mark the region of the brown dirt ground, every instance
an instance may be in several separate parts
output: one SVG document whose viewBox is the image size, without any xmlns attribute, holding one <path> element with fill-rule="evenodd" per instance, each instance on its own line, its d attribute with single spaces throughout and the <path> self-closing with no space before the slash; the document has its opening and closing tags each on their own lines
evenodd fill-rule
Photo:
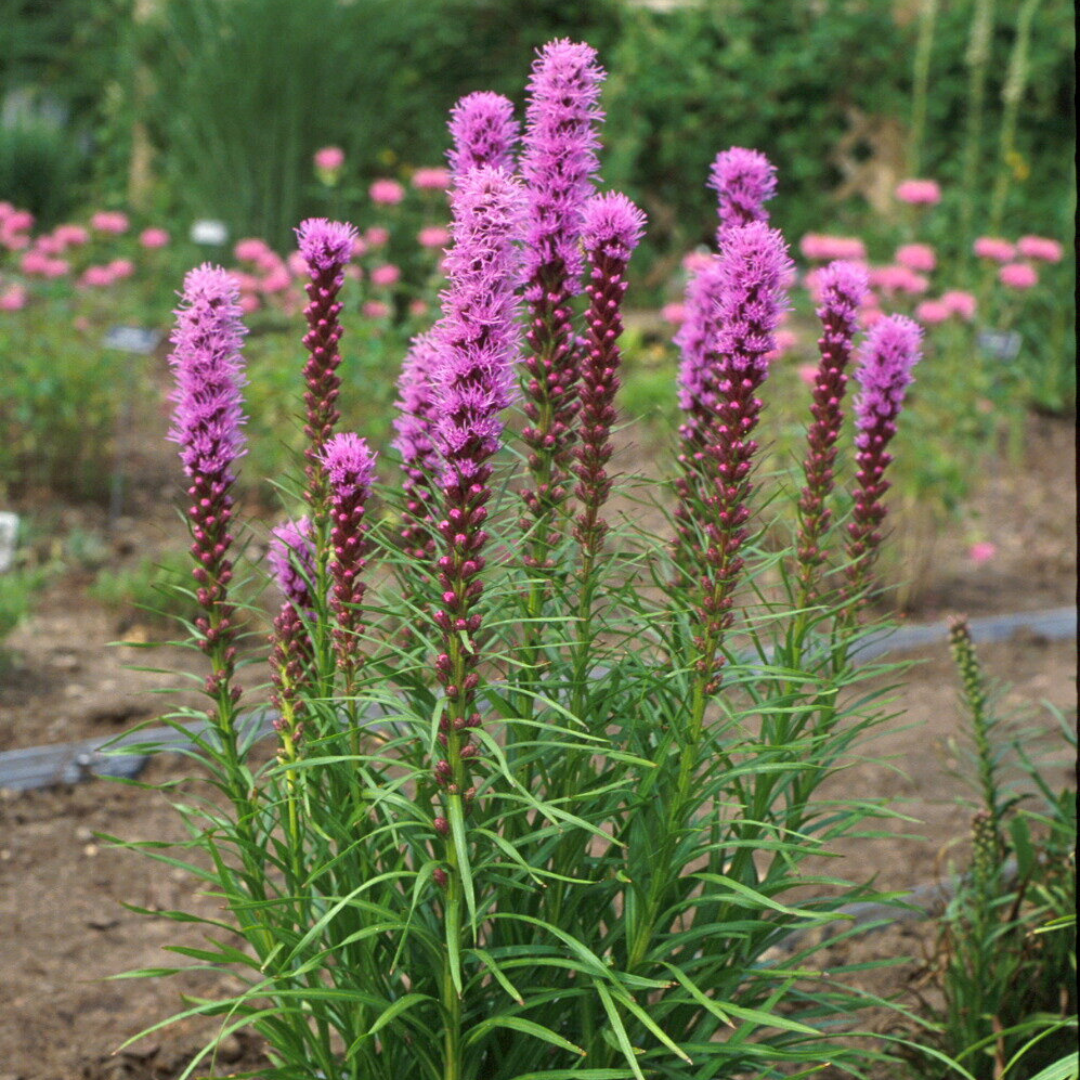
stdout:
<svg viewBox="0 0 1080 1080">
<path fill-rule="evenodd" d="M 101 981 L 117 971 L 169 963 L 161 948 L 184 937 L 167 918 L 136 915 L 119 906 L 125 902 L 153 909 L 211 905 L 184 875 L 95 841 L 96 831 L 133 839 L 178 837 L 179 823 L 157 795 L 132 787 L 95 780 L 77 787 L 0 795 L 0 1080 L 165 1080 L 174 1076 L 208 1031 L 206 1023 L 184 1022 L 115 1055 L 122 1040 L 179 1008 L 179 993 L 210 990 L 209 976 L 194 973 L 177 980 Z M 171 676 L 129 671 L 130 663 L 169 669 L 183 665 L 191 655 L 165 645 L 146 653 L 128 646 L 104 648 L 122 632 L 116 618 L 85 597 L 86 574 L 73 573 L 51 581 L 33 617 L 7 641 L 13 659 L 0 675 L 0 750 L 116 733 L 162 712 L 162 702 L 146 691 L 174 684 Z M 973 501 L 987 538 L 999 548 L 995 560 L 976 568 L 967 556 L 967 535 L 959 524 L 937 536 L 933 565 L 913 621 L 931 621 L 958 609 L 974 616 L 1065 605 L 1074 602 L 1076 505 L 1072 422 L 1033 420 L 1024 468 L 992 471 Z M 884 727 L 869 752 L 892 759 L 889 769 L 872 763 L 856 764 L 836 779 L 837 790 L 856 796 L 888 796 L 922 825 L 891 827 L 894 834 L 850 848 L 851 876 L 876 875 L 881 887 L 902 888 L 935 879 L 967 828 L 968 812 L 956 803 L 964 790 L 952 775 L 948 740 L 957 727 L 956 688 L 951 665 L 939 649 L 911 655 L 916 661 L 896 701 L 903 718 Z M 1029 635 L 980 649 L 988 671 L 1013 685 L 1009 700 L 1018 705 L 1046 699 L 1075 714 L 1076 643 L 1052 643 Z M 154 509 L 171 482 L 158 459 L 146 463 L 144 489 L 136 491 L 110 557 L 116 565 L 129 565 L 144 553 L 179 544 L 175 514 Z M 863 956 L 918 955 L 930 941 L 928 924 L 913 923 L 866 939 Z M 253 1040 L 237 1037 L 224 1049 L 219 1075 L 260 1064 Z M 105 530 L 101 513 L 84 508 L 62 512 L 59 529 Z M 914 969 L 908 966 L 878 977 L 875 990 L 901 990 Z M 122 631 L 129 639 L 151 637 L 153 629 L 128 620 Z M 146 778 L 163 778 L 179 758 L 155 761 Z M 1067 784 L 1073 763 L 1062 761 L 1049 778 Z"/>
</svg>

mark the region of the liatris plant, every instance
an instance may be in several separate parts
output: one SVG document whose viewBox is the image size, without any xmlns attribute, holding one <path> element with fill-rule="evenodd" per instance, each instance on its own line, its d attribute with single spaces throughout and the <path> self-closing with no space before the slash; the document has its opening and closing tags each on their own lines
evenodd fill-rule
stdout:
<svg viewBox="0 0 1080 1080">
<path fill-rule="evenodd" d="M 791 598 L 766 585 L 765 568 L 799 566 L 799 548 L 766 553 L 753 535 L 772 482 L 753 473 L 775 330 L 786 302 L 789 261 L 783 236 L 760 218 L 729 226 L 703 308 L 683 457 L 694 459 L 694 484 L 677 483 L 679 560 L 694 571 L 673 585 L 672 539 L 637 530 L 616 490 L 619 342 L 629 259 L 645 225 L 642 214 L 618 192 L 588 197 L 596 167 L 596 95 L 600 74 L 590 47 L 557 41 L 543 50 L 533 75 L 523 181 L 487 161 L 456 169 L 441 319 L 414 343 L 401 378 L 396 442 L 405 478 L 384 493 L 390 512 L 373 522 L 366 509 L 375 456 L 358 436 L 335 434 L 339 321 L 335 294 L 350 226 L 309 223 L 301 233 L 313 271 L 308 336 L 310 548 L 299 526 L 279 532 L 272 562 L 288 599 L 274 634 L 269 695 L 282 741 L 267 762 L 249 739 L 199 740 L 197 751 L 235 795 L 231 818 L 214 805 L 183 807 L 195 840 L 211 857 L 197 868 L 226 905 L 243 941 L 207 945 L 191 955 L 246 979 L 244 991 L 188 1010 L 254 1026 L 265 1039 L 268 1078 L 531 1080 L 764 1075 L 831 1062 L 856 1068 L 860 1053 L 831 1034 L 860 1004 L 834 968 L 826 979 L 802 930 L 845 917 L 840 907 L 869 889 L 807 872 L 805 862 L 885 807 L 818 798 L 818 789 L 884 712 L 861 682 L 882 669 L 849 662 L 866 610 L 825 589 L 811 626 Z M 865 477 L 856 527 L 880 523 L 884 437 L 896 428 L 900 391 L 880 373 L 865 380 L 860 450 Z M 523 336 L 526 340 L 525 459 L 504 446 Z M 816 544 L 845 569 L 833 492 L 822 479 Z M 879 330 L 863 366 L 891 371 L 900 363 Z M 585 335 L 577 341 L 570 311 L 587 260 Z M 531 483 L 541 515 L 521 517 L 518 491 Z M 579 509 L 562 506 L 572 470 Z M 825 332 L 833 368 L 843 344 Z M 236 730 L 236 714 L 221 712 L 222 731 Z"/>
<path fill-rule="evenodd" d="M 490 92 L 480 91 L 464 96 L 453 108 L 449 125 L 453 143 L 447 155 L 452 174 L 457 178 L 476 166 L 512 169 L 514 150 L 519 137 L 519 126 L 513 115 L 513 103 L 503 96 Z"/>
</svg>

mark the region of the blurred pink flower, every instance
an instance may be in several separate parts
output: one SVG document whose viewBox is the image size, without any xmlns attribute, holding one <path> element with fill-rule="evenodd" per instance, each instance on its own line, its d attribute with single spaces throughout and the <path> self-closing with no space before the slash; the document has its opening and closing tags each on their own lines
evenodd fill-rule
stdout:
<svg viewBox="0 0 1080 1080">
<path fill-rule="evenodd" d="M 258 261 L 271 251 L 267 243 L 262 238 L 247 238 L 239 240 L 233 250 L 234 257 L 240 261 Z"/>
<path fill-rule="evenodd" d="M 369 188 L 369 196 L 373 202 L 383 205 L 396 205 L 404 199 L 405 191 L 404 186 L 392 179 L 382 178 L 373 182 Z"/>
<path fill-rule="evenodd" d="M 997 552 L 996 546 L 991 542 L 987 541 L 983 541 L 975 543 L 971 546 L 968 553 L 970 558 L 976 565 L 980 565 L 992 559 L 996 556 Z"/>
<path fill-rule="evenodd" d="M 412 185 L 419 190 L 445 190 L 450 186 L 451 176 L 449 169 L 441 167 L 417 168 L 412 177 Z"/>
<path fill-rule="evenodd" d="M 170 241 L 170 235 L 167 230 L 159 227 L 151 227 L 142 231 L 139 237 L 139 242 L 141 246 L 147 249 L 152 250 L 160 249 L 166 247 Z"/>
<path fill-rule="evenodd" d="M 895 256 L 895 262 L 915 272 L 924 273 L 932 272 L 936 266 L 936 258 L 934 250 L 931 246 L 919 243 L 904 245 L 897 249 Z"/>
<path fill-rule="evenodd" d="M 799 342 L 799 335 L 793 331 L 785 329 L 780 329 L 774 332 L 775 348 L 764 355 L 767 360 L 775 360 L 781 358 Z"/>
<path fill-rule="evenodd" d="M 32 276 L 44 274 L 46 265 L 50 262 L 49 256 L 37 249 L 29 251 L 23 255 L 19 262 L 20 271 L 24 274 Z"/>
<path fill-rule="evenodd" d="M 354 281 L 359 281 L 363 280 L 363 270 L 357 263 L 351 263 L 344 269 L 344 275 L 346 279 Z"/>
<path fill-rule="evenodd" d="M 287 256 L 286 263 L 288 269 L 293 276 L 303 278 L 309 276 L 310 272 L 309 265 L 301 253 L 297 250 L 292 252 Z"/>
<path fill-rule="evenodd" d="M 49 259 L 47 265 L 43 268 L 43 273 L 46 278 L 55 279 L 65 276 L 70 273 L 71 269 L 70 263 L 66 260 L 60 259 Z"/>
<path fill-rule="evenodd" d="M 708 252 L 695 250 L 686 254 L 681 261 L 682 268 L 689 274 L 695 274 L 711 264 L 715 256 Z"/>
<path fill-rule="evenodd" d="M 132 276 L 135 270 L 135 265 L 131 260 L 122 258 L 110 261 L 108 268 L 115 279 L 124 279 Z"/>
<path fill-rule="evenodd" d="M 38 237 L 34 243 L 34 249 L 39 252 L 47 256 L 53 256 L 61 254 L 65 249 L 65 243 L 54 234 L 48 235 L 43 235 Z"/>
<path fill-rule="evenodd" d="M 974 242 L 973 251 L 976 256 L 1005 264 L 1015 258 L 1016 250 L 1013 244 L 1004 239 L 991 237 L 980 237 Z"/>
<path fill-rule="evenodd" d="M 430 226 L 422 229 L 418 235 L 418 241 L 422 247 L 434 249 L 443 249 L 450 243 L 450 230 L 440 226 Z"/>
<path fill-rule="evenodd" d="M 9 233 L 25 232 L 33 226 L 35 219 L 33 214 L 29 211 L 12 209 L 5 217 L 3 221 L 4 230 Z"/>
<path fill-rule="evenodd" d="M 254 275 L 235 269 L 231 269 L 227 271 L 230 278 L 234 281 L 241 292 L 255 292 L 259 286 L 259 279 Z"/>
<path fill-rule="evenodd" d="M 674 301 L 664 305 L 661 310 L 662 317 L 668 322 L 676 326 L 681 326 L 686 318 L 686 309 L 684 303 L 678 301 Z"/>
<path fill-rule="evenodd" d="M 340 147 L 332 146 L 320 148 L 314 155 L 314 163 L 316 168 L 323 172 L 334 173 L 341 169 L 345 161 L 345 153 Z"/>
<path fill-rule="evenodd" d="M 805 235 L 800 242 L 800 250 L 804 257 L 812 261 L 831 261 L 836 260 L 861 261 L 866 259 L 866 250 L 863 241 L 858 238 L 809 233 Z"/>
<path fill-rule="evenodd" d="M 95 265 L 86 268 L 77 284 L 81 287 L 108 287 L 114 282 L 114 275 L 112 269 L 107 265 Z"/>
<path fill-rule="evenodd" d="M 275 293 L 282 292 L 288 288 L 292 280 L 291 276 L 283 263 L 279 263 L 266 274 L 259 282 L 258 286 L 259 290 L 265 293 Z"/>
<path fill-rule="evenodd" d="M 875 307 L 864 310 L 861 315 L 861 320 L 863 328 L 868 330 L 874 326 L 877 322 L 886 317 L 886 313 L 879 308 Z"/>
<path fill-rule="evenodd" d="M 920 295 L 929 289 L 929 280 L 923 276 L 916 274 L 905 266 L 891 265 L 893 266 L 877 267 L 870 270 L 869 277 L 871 286 L 881 289 L 887 293 L 902 292 L 911 295 Z"/>
<path fill-rule="evenodd" d="M 391 264 L 386 264 L 373 268 L 369 274 L 369 278 L 372 284 L 381 287 L 387 287 L 392 286 L 400 280 L 401 272 L 398 266 Z"/>
<path fill-rule="evenodd" d="M 1064 255 L 1063 245 L 1053 239 L 1035 236 L 1024 236 L 1016 243 L 1019 254 L 1027 258 L 1056 263 L 1061 261 Z"/>
<path fill-rule="evenodd" d="M 817 379 L 818 367 L 816 364 L 808 363 L 799 366 L 797 370 L 800 378 L 807 386 L 814 387 Z"/>
<path fill-rule="evenodd" d="M 973 293 L 955 290 L 944 293 L 940 299 L 941 303 L 947 307 L 951 313 L 959 316 L 969 322 L 974 318 L 977 308 L 977 300 Z"/>
<path fill-rule="evenodd" d="M 75 330 L 81 333 L 86 333 L 91 329 L 92 325 L 89 319 L 85 316 L 78 316 L 73 320 L 72 325 Z"/>
<path fill-rule="evenodd" d="M 409 303 L 409 312 L 414 316 L 422 316 L 428 312 L 428 305 L 423 299 L 415 299 Z"/>
<path fill-rule="evenodd" d="M 921 303 L 916 307 L 915 314 L 916 319 L 927 325 L 935 325 L 943 323 L 949 320 L 952 314 L 951 309 L 940 300 L 928 300 Z"/>
<path fill-rule="evenodd" d="M 361 310 L 363 315 L 369 318 L 376 319 L 384 318 L 389 315 L 390 309 L 388 305 L 378 300 L 369 300 L 363 304 Z"/>
<path fill-rule="evenodd" d="M 66 246 L 80 246 L 86 244 L 89 239 L 89 232 L 85 227 L 75 224 L 61 224 L 54 229 L 53 236 Z"/>
<path fill-rule="evenodd" d="M 114 235 L 120 235 L 127 232 L 130 224 L 127 215 L 119 211 L 99 211 L 92 215 L 90 221 L 91 228 L 98 232 Z"/>
<path fill-rule="evenodd" d="M 261 302 L 259 298 L 256 294 L 249 292 L 244 292 L 240 298 L 240 307 L 242 312 L 249 313 L 259 309 Z"/>
<path fill-rule="evenodd" d="M 368 242 L 362 236 L 357 236 L 353 241 L 351 254 L 353 258 L 359 258 L 366 254 L 368 250 Z"/>
<path fill-rule="evenodd" d="M 998 273 L 998 277 L 1001 283 L 1007 287 L 1019 290 L 1025 290 L 1037 286 L 1040 277 L 1034 267 L 1024 263 L 1011 263 L 1001 267 Z"/>
<path fill-rule="evenodd" d="M 895 190 L 895 195 L 901 201 L 913 205 L 934 205 L 940 202 L 941 198 L 940 186 L 935 181 L 922 179 L 908 179 L 901 182 Z"/>
<path fill-rule="evenodd" d="M 378 247 L 387 243 L 390 235 L 389 230 L 381 226 L 372 226 L 366 230 L 363 240 L 369 247 Z"/>
<path fill-rule="evenodd" d="M 27 302 L 27 290 L 20 284 L 12 284 L 0 293 L 0 311 L 17 311 L 25 307 Z"/>
<path fill-rule="evenodd" d="M 0 222 L 2 222 L 15 210 L 13 204 L 8 201 L 4 200 L 0 202 Z"/>
</svg>

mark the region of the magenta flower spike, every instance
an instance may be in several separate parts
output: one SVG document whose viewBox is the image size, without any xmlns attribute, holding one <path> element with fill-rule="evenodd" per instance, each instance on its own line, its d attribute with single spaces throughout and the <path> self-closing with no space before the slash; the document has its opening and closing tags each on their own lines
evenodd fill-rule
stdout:
<svg viewBox="0 0 1080 1080">
<path fill-rule="evenodd" d="M 359 648 L 358 633 L 362 624 L 361 606 L 366 588 L 361 575 L 366 565 L 365 555 L 369 549 L 364 518 L 366 504 L 374 477 L 376 456 L 359 435 L 349 433 L 334 435 L 326 444 L 323 462 L 329 480 L 331 504 L 330 515 L 331 524 L 330 541 L 332 552 L 329 568 L 332 585 L 331 603 L 337 622 L 333 636 L 338 665 L 345 675 L 346 687 L 351 692 L 353 674 L 364 658 Z"/>
<path fill-rule="evenodd" d="M 233 511 L 234 464 L 244 452 L 242 388 L 245 382 L 241 352 L 244 333 L 237 285 L 224 270 L 205 264 L 186 274 L 169 360 L 177 385 L 169 399 L 176 404 L 169 439 L 179 444 L 184 470 L 190 480 L 188 519 L 192 537 L 193 574 L 198 586 L 196 596 L 203 613 L 196 620 L 202 650 L 211 657 L 213 673 L 206 682 L 207 694 L 218 697 L 221 708 L 239 699 L 240 689 L 228 687 L 234 668 L 232 609 L 228 602 L 228 586 L 234 572 L 228 555 L 233 539 L 229 530 Z"/>
<path fill-rule="evenodd" d="M 557 533 L 548 533 L 550 514 L 565 500 L 573 435 L 572 427 L 577 411 L 578 349 L 572 326 L 571 298 L 580 292 L 583 263 L 581 249 L 582 207 L 593 192 L 599 167 L 597 127 L 603 116 L 598 103 L 604 73 L 591 46 L 559 39 L 544 46 L 534 64 L 530 81 L 521 167 L 528 193 L 528 222 L 526 232 L 525 296 L 529 306 L 524 411 L 529 422 L 521 434 L 530 451 L 529 465 L 536 489 L 522 492 L 528 510 L 541 527 L 530 565 L 549 564 L 545 549 L 557 541 Z"/>
<path fill-rule="evenodd" d="M 758 221 L 768 222 L 768 214 L 763 205 L 775 195 L 777 183 L 775 168 L 761 152 L 734 147 L 718 154 L 711 169 L 709 184 L 718 194 L 720 224 L 717 231 L 717 241 L 721 246 L 728 229 Z"/>
<path fill-rule="evenodd" d="M 310 328 L 302 341 L 311 354 L 304 370 L 307 387 L 305 394 L 306 414 L 305 433 L 309 441 L 306 450 L 308 487 L 306 495 L 316 520 L 321 518 L 325 510 L 326 480 L 321 461 L 324 448 L 340 415 L 336 404 L 340 388 L 340 378 L 337 373 L 341 358 L 338 346 L 342 332 L 339 320 L 342 305 L 337 299 L 358 233 L 351 224 L 313 218 L 303 222 L 297 230 L 300 253 L 308 266 L 311 279 L 305 287 L 309 301 L 303 312 Z"/>
<path fill-rule="evenodd" d="M 299 611 L 310 612 L 315 608 L 312 590 L 315 581 L 316 565 L 313 528 L 310 518 L 305 516 L 293 521 L 287 521 L 273 529 L 267 557 L 274 577 L 286 600 Z"/>
<path fill-rule="evenodd" d="M 514 365 L 520 349 L 515 288 L 520 279 L 518 247 L 524 203 L 520 184 L 500 169 L 478 168 L 464 174 L 451 194 L 453 245 L 444 261 L 449 283 L 442 297 L 443 316 L 433 331 L 433 352 L 430 371 L 434 422 L 431 438 L 441 459 L 437 481 L 441 490 L 443 515 L 435 527 L 445 552 L 438 561 L 441 606 L 432 616 L 443 635 L 443 650 L 436 662 L 436 672 L 448 701 L 439 735 L 447 755 L 435 765 L 435 778 L 448 794 L 471 798 L 467 782 L 467 760 L 478 752 L 468 733 L 481 722 L 473 707 L 478 658 L 474 639 L 483 619 L 476 608 L 483 591 L 484 547 L 491 457 L 500 446 L 503 424 L 500 414 L 512 401 L 515 391 Z"/>
<path fill-rule="evenodd" d="M 906 390 L 913 380 L 913 369 L 921 357 L 922 328 L 913 320 L 901 315 L 891 315 L 875 323 L 860 348 L 855 375 L 861 390 L 855 399 L 857 472 L 852 521 L 848 524 L 847 557 L 848 594 L 856 607 L 865 601 L 865 588 L 870 578 L 870 568 L 882 538 L 879 529 L 886 515 L 886 507 L 882 500 L 890 485 L 884 477 L 886 468 L 893 459 L 887 448 L 895 433 Z"/>
<path fill-rule="evenodd" d="M 449 127 L 453 144 L 446 155 L 455 181 L 470 169 L 485 166 L 513 171 L 514 153 L 521 129 L 514 115 L 514 105 L 509 99 L 497 93 L 481 91 L 463 96 L 452 109 Z"/>
<path fill-rule="evenodd" d="M 580 431 L 581 443 L 575 453 L 577 460 L 574 470 L 579 482 L 574 491 L 584 510 L 576 520 L 575 536 L 589 559 L 598 554 L 609 526 L 598 514 L 612 487 L 605 467 L 612 454 L 610 435 L 615 420 L 614 397 L 619 385 L 620 352 L 618 342 L 622 332 L 621 305 L 627 288 L 626 267 L 645 230 L 645 215 L 623 194 L 609 193 L 589 199 L 583 213 L 583 243 L 592 270 L 586 290 L 591 303 L 587 315 L 588 336 L 582 362 L 580 391 L 581 407 Z"/>
<path fill-rule="evenodd" d="M 829 527 L 832 514 L 825 502 L 833 489 L 837 444 L 844 415 L 842 405 L 848 380 L 846 372 L 858 326 L 860 307 L 869 290 L 867 272 L 854 263 L 838 261 L 829 264 L 821 273 L 819 284 L 821 300 L 816 312 L 822 324 L 822 335 L 818 342 L 820 359 L 813 387 L 812 422 L 808 432 L 808 450 L 804 463 L 805 483 L 799 503 L 799 528 L 797 551 L 803 606 L 809 600 L 815 570 L 825 559 L 820 543 Z"/>
<path fill-rule="evenodd" d="M 435 491 L 432 485 L 440 460 L 434 444 L 435 404 L 432 394 L 432 371 L 438 360 L 438 345 L 434 334 L 430 332 L 415 337 L 406 356 L 398 382 L 399 400 L 395 403 L 400 415 L 392 422 L 397 434 L 392 444 L 401 454 L 404 475 L 403 486 L 405 505 L 401 534 L 407 553 L 419 560 L 427 560 L 434 556 L 435 544 L 432 515 Z"/>
<path fill-rule="evenodd" d="M 736 583 L 744 562 L 739 553 L 748 534 L 750 473 L 757 444 L 752 437 L 763 404 L 755 395 L 769 373 L 768 354 L 775 349 L 775 331 L 787 303 L 786 286 L 792 265 L 782 235 L 761 222 L 733 227 L 727 234 L 718 272 L 716 322 L 719 328 L 713 348 L 717 402 L 715 422 L 708 427 L 708 442 L 703 451 L 708 464 L 703 508 L 689 507 L 690 515 L 703 519 L 707 548 L 694 553 L 693 562 L 703 568 L 702 632 L 696 642 L 701 653 L 699 673 L 707 677 L 706 690 L 709 694 L 719 688 L 718 649 L 732 618 L 731 609 Z"/>
</svg>

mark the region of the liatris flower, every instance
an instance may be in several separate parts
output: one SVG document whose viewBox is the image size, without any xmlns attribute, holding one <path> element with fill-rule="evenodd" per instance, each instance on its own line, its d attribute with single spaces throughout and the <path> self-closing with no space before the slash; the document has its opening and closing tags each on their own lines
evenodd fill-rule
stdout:
<svg viewBox="0 0 1080 1080">
<path fill-rule="evenodd" d="M 1038 272 L 1032 266 L 1022 263 L 1011 263 L 1001 267 L 998 273 L 999 281 L 1008 288 L 1019 290 L 1024 290 L 1032 288 L 1038 284 L 1039 280 Z"/>
<path fill-rule="evenodd" d="M 825 502 L 833 489 L 836 446 L 843 419 L 842 404 L 848 380 L 846 371 L 858 325 L 858 312 L 869 286 L 865 270 L 851 263 L 833 261 L 821 274 L 821 300 L 816 312 L 822 324 L 822 335 L 818 342 L 820 359 L 813 383 L 813 402 L 811 410 L 814 420 L 808 431 L 808 452 L 803 465 L 806 481 L 799 503 L 799 529 L 797 550 L 802 606 L 810 599 L 815 569 L 825 560 L 821 545 L 833 515 Z"/>
<path fill-rule="evenodd" d="M 578 352 L 572 328 L 570 298 L 581 291 L 582 257 L 580 246 L 583 206 L 593 190 L 598 169 L 596 128 L 602 117 L 598 102 L 603 73 L 592 46 L 558 39 L 542 48 L 531 73 L 521 168 L 529 195 L 525 278 L 529 317 L 525 415 L 529 422 L 521 434 L 530 451 L 529 465 L 536 488 L 521 493 L 530 512 L 540 525 L 529 564 L 551 566 L 545 551 L 557 541 L 557 533 L 548 533 L 550 513 L 566 498 L 567 471 L 573 439 L 572 425 L 577 411 Z"/>
<path fill-rule="evenodd" d="M 855 398 L 857 465 L 853 518 L 849 524 L 847 545 L 849 593 L 858 605 L 869 576 L 870 567 L 882 538 L 879 529 L 887 511 L 882 499 L 890 485 L 883 475 L 892 458 L 886 449 L 897 430 L 896 422 L 903 403 L 906 387 L 913 381 L 912 372 L 921 355 L 922 330 L 915 321 L 900 314 L 882 318 L 871 330 L 860 349 L 856 376 L 862 392 Z"/>
<path fill-rule="evenodd" d="M 1064 256 L 1063 246 L 1058 242 L 1052 239 L 1035 236 L 1024 236 L 1019 239 L 1016 246 L 1019 253 L 1022 257 L 1054 263 L 1060 262 Z"/>
<path fill-rule="evenodd" d="M 513 169 L 513 153 L 519 137 L 519 126 L 514 117 L 514 106 L 510 100 L 497 93 L 482 91 L 463 96 L 452 108 L 449 126 L 453 144 L 447 155 L 454 180 L 473 168 L 484 166 L 509 170 Z"/>
<path fill-rule="evenodd" d="M 191 552 L 196 564 L 193 575 L 198 585 L 196 596 L 203 613 L 196 620 L 200 647 L 211 657 L 213 672 L 207 681 L 206 693 L 219 698 L 219 719 L 239 697 L 239 689 L 228 686 L 234 667 L 233 610 L 228 601 L 228 586 L 234 573 L 228 554 L 233 538 L 229 531 L 232 514 L 233 465 L 244 452 L 242 398 L 243 370 L 240 352 L 245 331 L 241 323 L 238 290 L 224 270 L 206 264 L 186 274 L 169 363 L 176 377 L 176 388 L 169 399 L 176 404 L 169 439 L 178 443 L 185 472 L 190 479 L 188 519 L 193 542 Z"/>
<path fill-rule="evenodd" d="M 331 497 L 331 524 L 330 539 L 332 555 L 329 567 L 332 584 L 331 606 L 338 621 L 334 631 L 334 643 L 339 666 L 345 673 L 347 688 L 351 688 L 351 678 L 361 659 L 357 635 L 362 621 L 359 607 L 366 589 L 360 575 L 366 565 L 364 556 L 369 547 L 366 538 L 367 527 L 363 520 L 366 502 L 370 494 L 375 465 L 375 456 L 369 449 L 365 440 L 354 434 L 337 434 L 326 443 L 323 462 L 329 481 Z"/>
<path fill-rule="evenodd" d="M 309 441 L 306 451 L 308 488 L 306 496 L 317 518 L 322 514 L 326 496 L 326 481 L 321 459 L 326 444 L 340 415 L 336 405 L 340 384 L 337 369 L 341 360 L 338 345 L 342 331 L 338 318 L 342 307 L 337 298 L 357 234 L 353 225 L 316 218 L 304 221 L 297 231 L 300 252 L 309 268 L 312 280 L 305 286 L 310 303 L 303 310 L 310 329 L 302 341 L 312 355 L 303 369 L 308 388 L 305 393 L 306 415 L 305 433 Z"/>
<path fill-rule="evenodd" d="M 275 579 L 287 601 L 300 612 L 312 612 L 315 606 L 312 591 L 315 581 L 316 567 L 313 530 L 310 518 L 304 516 L 295 521 L 288 521 L 273 530 L 268 553 L 268 561 Z"/>
<path fill-rule="evenodd" d="M 625 277 L 627 264 L 644 231 L 645 215 L 623 194 L 613 193 L 592 197 L 584 208 L 583 241 L 592 268 L 587 292 L 591 301 L 587 315 L 588 337 L 581 373 L 581 446 L 575 451 L 578 463 L 574 470 L 579 480 L 575 493 L 585 510 L 578 518 L 574 535 L 590 558 L 599 551 L 608 527 L 598 514 L 612 486 L 604 468 L 612 453 L 610 435 L 615 416 L 613 402 L 619 383 L 618 374 L 620 359 L 618 340 L 622 332 L 621 303 L 628 284 Z"/>
<path fill-rule="evenodd" d="M 939 186 L 935 181 L 919 179 L 908 179 L 900 183 L 895 190 L 895 195 L 900 201 L 913 205 L 935 205 L 941 201 L 941 191 Z"/>
<path fill-rule="evenodd" d="M 716 322 L 719 331 L 709 351 L 715 362 L 716 420 L 707 427 L 706 459 L 709 488 L 703 511 L 691 506 L 691 512 L 703 517 L 708 546 L 704 552 L 695 553 L 695 562 L 703 567 L 701 614 L 699 673 L 707 678 L 706 693 L 718 689 L 717 654 L 721 640 L 732 619 L 731 608 L 735 583 L 744 562 L 738 554 L 747 536 L 748 497 L 752 489 L 749 474 L 757 445 L 752 436 L 762 404 L 755 394 L 768 374 L 767 354 L 775 348 L 774 333 L 787 302 L 785 288 L 792 266 L 782 235 L 760 221 L 728 230 L 719 265 Z"/>
<path fill-rule="evenodd" d="M 775 195 L 777 183 L 775 168 L 761 152 L 734 147 L 718 154 L 711 168 L 709 184 L 718 194 L 718 210 L 720 222 L 717 232 L 717 242 L 721 245 L 728 229 L 756 221 L 767 221 L 769 216 L 763 205 Z"/>
<path fill-rule="evenodd" d="M 489 498 L 490 458 L 499 447 L 503 424 L 500 414 L 514 396 L 513 366 L 519 351 L 515 287 L 520 278 L 515 240 L 519 239 L 524 196 L 518 184 L 500 169 L 476 168 L 461 176 L 451 197 L 454 243 L 445 261 L 449 285 L 443 296 L 443 317 L 435 327 L 431 376 L 434 424 L 433 441 L 441 459 L 438 481 L 442 491 L 444 515 L 436 527 L 446 552 L 438 561 L 442 606 L 432 617 L 443 634 L 443 651 L 436 661 L 436 672 L 449 703 L 439 732 L 448 756 L 437 763 L 434 774 L 450 795 L 468 795 L 465 763 L 477 750 L 468 744 L 469 730 L 480 723 L 480 715 L 472 710 L 478 659 L 473 639 L 481 624 L 481 614 L 474 609 L 484 589 L 479 577 L 484 565 L 486 504 Z"/>
<path fill-rule="evenodd" d="M 405 507 L 401 534 L 407 553 L 419 560 L 427 560 L 434 552 L 431 512 L 434 493 L 432 482 L 438 469 L 439 459 L 433 440 L 435 405 L 432 395 L 432 373 L 439 359 L 438 345 L 432 332 L 415 337 L 406 356 L 398 382 L 400 397 L 395 404 L 401 415 L 392 422 L 397 434 L 392 445 L 401 453 L 404 482 Z"/>
</svg>

